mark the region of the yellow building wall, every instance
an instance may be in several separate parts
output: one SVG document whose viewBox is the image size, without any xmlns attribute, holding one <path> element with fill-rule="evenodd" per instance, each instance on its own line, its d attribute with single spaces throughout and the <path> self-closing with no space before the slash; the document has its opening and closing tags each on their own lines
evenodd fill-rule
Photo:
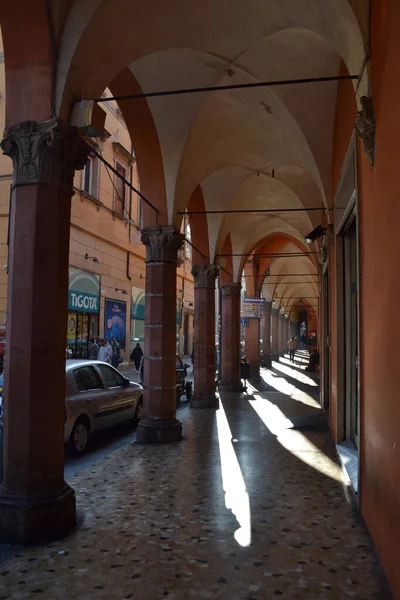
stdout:
<svg viewBox="0 0 400 600">
<path fill-rule="evenodd" d="M 84 172 L 76 172 L 74 180 L 74 194 L 72 201 L 70 244 L 70 265 L 77 268 L 100 275 L 100 312 L 99 321 L 100 335 L 104 335 L 104 307 L 106 298 L 126 302 L 127 316 L 126 324 L 127 346 L 123 355 L 127 360 L 133 343 L 131 339 L 131 287 L 145 288 L 145 247 L 140 244 L 140 209 L 138 196 L 126 186 L 125 193 L 127 211 L 121 217 L 116 210 L 116 176 L 98 160 L 98 182 L 96 193 L 92 196 L 83 191 Z M 116 161 L 126 169 L 126 177 L 129 182 L 131 176 L 134 188 L 140 189 L 140 182 L 130 137 L 120 112 L 115 102 L 110 101 L 102 104 L 103 109 L 107 112 L 105 127 L 107 134 L 104 138 L 92 139 L 96 149 L 115 169 Z M 6 267 L 8 250 L 7 241 L 10 188 L 12 181 L 12 161 L 0 152 L 0 330 L 6 327 L 7 272 Z M 193 281 L 190 260 L 186 259 L 178 269 L 177 282 L 177 290 L 184 289 L 184 294 L 177 292 L 177 297 L 184 300 L 177 352 L 182 353 L 184 344 L 183 335 L 183 314 L 194 310 L 188 305 L 194 301 Z M 0 134 L 2 138 L 5 120 L 5 88 L 4 65 L 0 32 Z M 193 328 L 191 324 L 188 334 L 190 353 L 192 349 Z M 92 258 L 85 259 L 85 254 L 97 258 L 100 263 L 94 263 Z M 127 272 L 127 258 L 129 252 L 130 258 L 129 272 Z M 128 212 L 131 203 L 130 223 Z M 127 294 L 115 290 L 126 290 Z M 194 322 L 192 316 L 188 322 Z M 182 278 L 186 281 L 182 286 Z"/>
</svg>

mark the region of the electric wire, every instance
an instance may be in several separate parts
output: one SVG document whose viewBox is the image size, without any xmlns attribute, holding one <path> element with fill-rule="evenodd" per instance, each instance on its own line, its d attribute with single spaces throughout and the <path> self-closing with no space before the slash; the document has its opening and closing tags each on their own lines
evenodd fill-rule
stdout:
<svg viewBox="0 0 400 600">
<path fill-rule="evenodd" d="M 134 94 L 122 95 L 108 97 L 94 98 L 90 100 L 97 103 L 101 103 L 109 101 L 114 101 L 129 100 L 145 98 L 150 98 L 210 92 L 235 90 L 240 89 L 246 89 L 270 87 L 274 87 L 288 85 L 329 82 L 343 80 L 359 80 L 359 75 L 340 75 L 334 76 L 285 80 L 279 80 L 256 82 L 215 86 L 209 86 L 193 88 L 186 88 L 171 90 L 167 90 L 151 92 L 143 92 Z"/>
</svg>

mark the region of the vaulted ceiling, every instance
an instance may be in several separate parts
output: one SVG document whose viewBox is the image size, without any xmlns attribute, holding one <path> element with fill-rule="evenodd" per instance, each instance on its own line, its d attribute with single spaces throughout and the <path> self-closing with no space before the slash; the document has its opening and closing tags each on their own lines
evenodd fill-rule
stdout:
<svg viewBox="0 0 400 600">
<path fill-rule="evenodd" d="M 56 101 L 58 113 L 66 118 L 75 100 L 96 98 L 125 68 L 144 92 L 283 80 L 337 76 L 342 66 L 347 73 L 359 75 L 365 58 L 367 5 L 353 0 L 211 0 L 180 0 L 136 2 L 129 0 L 77 0 L 64 9 L 64 26 L 60 40 Z M 165 191 L 164 206 L 166 220 L 179 226 L 181 213 L 187 208 L 192 194 L 200 185 L 206 210 L 320 209 L 300 212 L 211 214 L 207 216 L 207 229 L 193 234 L 207 237 L 211 260 L 217 260 L 228 234 L 235 255 L 257 253 L 260 243 L 266 244 L 270 235 L 287 235 L 286 252 L 293 248 L 293 240 L 301 245 L 306 234 L 322 222 L 332 201 L 332 155 L 337 81 L 218 91 L 151 98 L 147 100 L 161 157 Z M 316 256 L 296 257 L 271 259 L 271 273 L 317 273 Z M 290 277 L 273 290 L 266 283 L 265 294 L 296 298 L 319 293 L 314 284 L 292 285 Z M 151 159 L 137 152 L 139 173 L 152 170 Z M 244 265 L 243 256 L 234 256 L 233 277 L 239 279 Z M 137 100 L 130 100 L 121 105 L 129 125 L 129 113 L 138 109 Z M 134 147 L 141 147 L 139 138 L 147 131 L 131 128 Z M 359 85 L 357 98 L 365 92 L 369 82 L 364 76 Z"/>
</svg>

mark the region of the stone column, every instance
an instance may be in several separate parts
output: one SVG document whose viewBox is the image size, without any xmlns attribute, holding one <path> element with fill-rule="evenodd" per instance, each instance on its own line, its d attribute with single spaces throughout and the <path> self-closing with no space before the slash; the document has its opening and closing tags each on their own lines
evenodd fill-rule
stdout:
<svg viewBox="0 0 400 600">
<path fill-rule="evenodd" d="M 194 382 L 194 394 L 190 404 L 191 408 L 218 408 L 219 403 L 215 393 L 215 372 L 216 366 L 215 343 L 215 282 L 217 274 L 217 266 L 209 264 L 210 265 L 197 265 L 193 267 L 192 272 L 194 279 Z"/>
<path fill-rule="evenodd" d="M 270 368 L 271 364 L 271 314 L 272 302 L 266 302 L 263 306 L 263 319 L 262 323 L 263 331 L 263 350 L 266 355 L 264 359 L 266 368 Z"/>
<path fill-rule="evenodd" d="M 271 359 L 275 361 L 279 360 L 279 338 L 278 340 L 279 332 L 279 310 L 272 308 L 271 317 L 272 340 L 271 355 Z"/>
<path fill-rule="evenodd" d="M 286 339 L 286 343 L 288 342 L 291 337 L 292 337 L 291 334 L 290 319 L 287 317 L 285 317 L 285 325 Z M 288 351 L 287 343 L 286 345 L 286 351 Z"/>
<path fill-rule="evenodd" d="M 0 539 L 20 543 L 41 541 L 47 538 L 59 537 L 69 532 L 76 522 L 74 491 L 64 481 L 65 360 L 68 291 L 69 238 L 71 203 L 74 169 L 84 167 L 89 147 L 75 132 L 56 119 L 39 122 L 27 121 L 6 129 L 1 146 L 5 154 L 12 158 L 14 169 L 12 197 L 10 211 L 10 232 L 8 266 L 7 333 L 6 345 L 3 456 L 3 479 L 0 491 Z"/>
<path fill-rule="evenodd" d="M 282 315 L 280 311 L 278 313 L 278 355 L 280 356 L 282 352 L 282 339 L 283 335 L 282 322 Z"/>
<path fill-rule="evenodd" d="M 144 350 L 144 390 L 143 417 L 137 427 L 137 441 L 142 442 L 173 442 L 181 440 L 182 434 L 181 424 L 176 418 L 177 399 L 176 394 L 176 283 L 177 253 L 183 242 L 183 236 L 172 226 L 143 228 L 141 238 L 146 247 L 145 321 Z"/>
<path fill-rule="evenodd" d="M 219 387 L 220 391 L 233 392 L 241 391 L 240 366 L 240 293 L 241 287 L 239 283 L 226 283 L 221 286 L 222 298 L 222 329 L 221 352 L 221 381 Z"/>
<path fill-rule="evenodd" d="M 246 357 L 250 364 L 250 378 L 259 378 L 260 374 L 260 319 L 252 317 L 248 319 L 248 324 L 245 328 L 245 347 Z"/>
</svg>

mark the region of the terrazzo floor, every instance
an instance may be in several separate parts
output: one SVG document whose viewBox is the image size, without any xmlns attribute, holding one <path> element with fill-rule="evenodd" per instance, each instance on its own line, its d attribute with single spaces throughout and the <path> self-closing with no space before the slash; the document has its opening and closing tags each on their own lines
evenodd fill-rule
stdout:
<svg viewBox="0 0 400 600">
<path fill-rule="evenodd" d="M 366 531 L 355 512 L 328 433 L 322 430 L 290 429 L 293 420 L 320 410 L 316 400 L 318 389 L 313 378 L 304 372 L 301 359 L 294 365 L 283 359 L 270 370 L 262 370 L 262 380 L 249 386 L 244 395 L 225 394 L 218 411 L 184 409 L 179 415 L 184 427 L 184 440 L 176 445 L 149 446 L 130 443 L 68 481 L 76 491 L 81 520 L 77 530 L 63 540 L 39 547 L 25 549 L 0 568 L 0 600 L 37 598 L 67 600 L 117 599 L 152 600 L 220 599 L 225 600 L 262 600 L 278 597 L 288 600 L 307 599 L 332 599 L 387 600 L 390 596 Z"/>
</svg>

